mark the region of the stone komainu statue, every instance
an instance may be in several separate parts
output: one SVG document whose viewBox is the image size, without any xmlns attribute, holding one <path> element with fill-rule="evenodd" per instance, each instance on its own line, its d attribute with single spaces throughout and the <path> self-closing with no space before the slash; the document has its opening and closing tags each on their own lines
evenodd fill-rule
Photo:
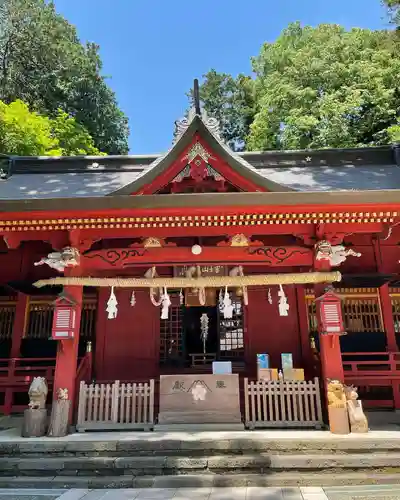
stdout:
<svg viewBox="0 0 400 500">
<path fill-rule="evenodd" d="M 328 406 L 332 408 L 346 408 L 346 397 L 344 387 L 340 381 L 336 380 L 329 380 L 327 388 L 328 400 Z"/>
<path fill-rule="evenodd" d="M 29 405 L 28 405 L 30 409 L 45 409 L 46 401 L 48 390 L 46 379 L 43 377 L 34 377 L 31 384 L 28 392 L 29 398 Z"/>
<path fill-rule="evenodd" d="M 369 431 L 368 422 L 363 410 L 361 401 L 358 400 L 358 395 L 357 388 L 353 386 L 346 386 L 344 387 L 347 404 L 348 413 L 351 431 L 355 433 L 365 433 Z"/>
</svg>

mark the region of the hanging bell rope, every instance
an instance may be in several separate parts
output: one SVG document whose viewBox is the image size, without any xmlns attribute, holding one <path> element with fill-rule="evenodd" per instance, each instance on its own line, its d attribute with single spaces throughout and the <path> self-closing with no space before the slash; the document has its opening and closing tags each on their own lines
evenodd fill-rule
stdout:
<svg viewBox="0 0 400 500">
<path fill-rule="evenodd" d="M 121 288 L 161 288 L 166 287 L 170 289 L 183 288 L 202 288 L 209 287 L 213 288 L 251 286 L 302 284 L 327 283 L 340 282 L 342 277 L 339 271 L 332 272 L 319 272 L 278 274 L 235 276 L 202 276 L 198 278 L 175 277 L 135 278 L 102 278 L 80 277 L 59 277 L 41 280 L 34 283 L 37 288 L 60 285 L 67 286 L 80 286 L 109 287 L 113 286 Z"/>
</svg>

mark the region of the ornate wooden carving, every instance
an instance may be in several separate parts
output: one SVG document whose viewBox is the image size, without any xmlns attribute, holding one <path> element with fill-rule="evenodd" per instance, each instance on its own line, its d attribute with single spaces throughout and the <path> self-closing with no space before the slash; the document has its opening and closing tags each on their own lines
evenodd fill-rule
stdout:
<svg viewBox="0 0 400 500">
<path fill-rule="evenodd" d="M 85 258 L 94 260 L 99 259 L 112 266 L 119 267 L 123 267 L 124 263 L 128 258 L 141 257 L 146 253 L 147 249 L 136 249 L 133 248 L 129 249 L 112 249 L 105 251 L 101 251 L 94 253 L 85 255 Z"/>
<path fill-rule="evenodd" d="M 263 256 L 266 258 L 263 262 L 271 265 L 277 265 L 285 263 L 288 260 L 293 260 L 293 256 L 306 255 L 311 252 L 307 249 L 302 249 L 298 247 L 270 247 L 264 246 L 262 247 L 257 247 L 249 248 L 248 252 L 250 256 L 251 255 Z"/>
</svg>

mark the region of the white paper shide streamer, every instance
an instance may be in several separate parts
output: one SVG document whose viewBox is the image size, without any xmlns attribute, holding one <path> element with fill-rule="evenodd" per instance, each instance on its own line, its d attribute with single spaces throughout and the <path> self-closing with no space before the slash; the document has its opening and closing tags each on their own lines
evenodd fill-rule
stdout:
<svg viewBox="0 0 400 500">
<path fill-rule="evenodd" d="M 225 319 L 230 319 L 233 317 L 233 313 L 234 307 L 231 300 L 227 287 L 225 287 L 225 292 L 223 300 L 223 314 Z"/>
<path fill-rule="evenodd" d="M 201 328 L 201 337 L 203 344 L 203 352 L 205 355 L 206 351 L 206 344 L 208 336 L 209 326 L 209 319 L 207 314 L 203 313 L 201 316 L 200 320 Z"/>
<path fill-rule="evenodd" d="M 280 316 L 288 316 L 289 306 L 287 298 L 283 289 L 282 285 L 279 285 L 280 288 L 278 292 L 279 300 L 279 312 Z"/>
<path fill-rule="evenodd" d="M 171 301 L 167 291 L 167 289 L 165 286 L 161 299 L 161 319 L 168 319 L 169 310 L 170 304 L 171 306 Z"/>
<path fill-rule="evenodd" d="M 131 307 L 135 306 L 136 302 L 135 292 L 133 290 L 132 292 L 130 302 Z"/>
<path fill-rule="evenodd" d="M 108 314 L 108 319 L 114 319 L 117 317 L 118 309 L 118 303 L 116 297 L 114 293 L 114 288 L 112 285 L 110 296 L 108 300 L 107 305 L 106 311 Z"/>
<path fill-rule="evenodd" d="M 268 301 L 271 306 L 273 302 L 272 297 L 271 290 L 269 287 L 268 292 Z"/>
</svg>

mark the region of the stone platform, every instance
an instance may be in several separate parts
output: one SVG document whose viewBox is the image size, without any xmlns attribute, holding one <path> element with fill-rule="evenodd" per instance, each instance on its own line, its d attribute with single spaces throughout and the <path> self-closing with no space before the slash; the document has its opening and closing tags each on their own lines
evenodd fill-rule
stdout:
<svg viewBox="0 0 400 500">
<path fill-rule="evenodd" d="M 400 474 L 400 431 L 373 431 L 365 435 L 336 436 L 324 431 L 297 431 L 189 432 L 167 432 L 149 433 L 129 432 L 73 434 L 64 438 L 20 438 L 16 430 L 0 431 L 0 488 L 169 488 L 273 486 L 326 486 L 399 483 Z"/>
</svg>

